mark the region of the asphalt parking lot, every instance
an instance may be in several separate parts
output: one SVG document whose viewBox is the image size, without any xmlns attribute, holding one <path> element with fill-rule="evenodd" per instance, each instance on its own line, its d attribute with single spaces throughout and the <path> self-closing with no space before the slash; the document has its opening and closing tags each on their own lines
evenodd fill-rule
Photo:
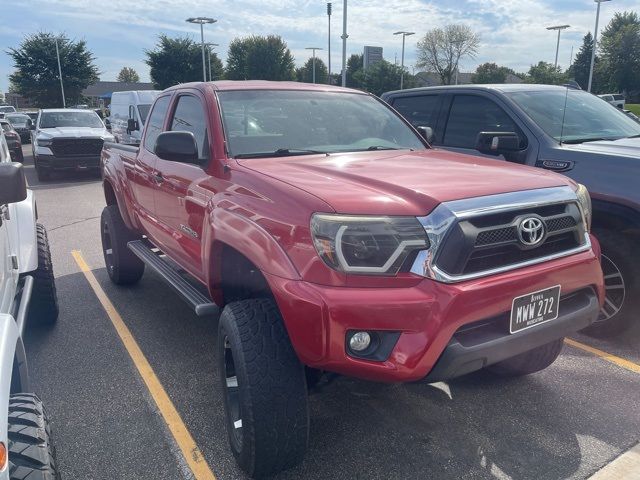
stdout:
<svg viewBox="0 0 640 480">
<path fill-rule="evenodd" d="M 219 479 L 243 479 L 228 448 L 221 401 L 218 396 L 214 352 L 217 318 L 197 318 L 153 273 L 146 273 L 139 285 L 122 289 L 111 284 L 104 268 L 99 235 L 99 219 L 104 203 L 100 179 L 90 174 L 55 175 L 50 182 L 39 184 L 33 170 L 30 145 L 24 147 L 27 178 L 36 195 L 40 220 L 48 228 L 60 302 L 60 318 L 55 328 L 30 330 L 27 339 L 27 350 L 35 392 L 42 396 L 51 416 L 60 469 L 64 479 L 205 479 L 210 471 Z M 311 397 L 311 439 L 305 462 L 277 479 L 487 479 L 586 479 L 640 442 L 640 321 L 638 328 L 622 338 L 604 341 L 577 335 L 556 363 L 542 373 L 514 380 L 498 380 L 482 372 L 445 384 L 380 385 L 344 378 L 323 384 Z M 175 442 L 175 424 L 167 425 L 164 413 L 113 325 L 114 312 L 104 309 L 81 267 L 84 260 L 146 360 L 193 443 Z M 185 460 L 184 445 L 192 445 Z M 193 474 L 193 464 L 204 468 Z"/>
</svg>

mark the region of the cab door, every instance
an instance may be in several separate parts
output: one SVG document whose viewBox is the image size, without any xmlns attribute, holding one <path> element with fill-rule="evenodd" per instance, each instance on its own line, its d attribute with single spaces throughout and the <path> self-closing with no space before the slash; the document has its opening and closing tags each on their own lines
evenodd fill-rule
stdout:
<svg viewBox="0 0 640 480">
<path fill-rule="evenodd" d="M 13 260 L 14 256 L 11 248 L 9 230 L 11 228 L 10 221 L 9 206 L 3 203 L 0 207 L 0 313 L 5 314 L 10 313 L 14 298 L 18 272 L 17 267 Z M 4 135 L 0 130 L 0 163 L 10 162 L 9 152 Z"/>
</svg>

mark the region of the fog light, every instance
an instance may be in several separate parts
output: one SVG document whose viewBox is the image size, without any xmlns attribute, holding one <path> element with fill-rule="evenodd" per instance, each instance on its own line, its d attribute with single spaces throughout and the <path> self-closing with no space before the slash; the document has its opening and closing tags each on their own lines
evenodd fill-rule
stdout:
<svg viewBox="0 0 640 480">
<path fill-rule="evenodd" d="M 352 351 L 357 352 L 361 352 L 365 350 L 370 346 L 371 342 L 371 335 L 367 332 L 355 332 L 351 337 L 349 341 L 349 346 Z"/>
</svg>

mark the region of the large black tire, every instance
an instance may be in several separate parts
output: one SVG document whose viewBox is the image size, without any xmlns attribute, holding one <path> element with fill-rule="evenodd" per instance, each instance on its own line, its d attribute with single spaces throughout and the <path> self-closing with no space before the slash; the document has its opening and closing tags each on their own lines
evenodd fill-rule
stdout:
<svg viewBox="0 0 640 480">
<path fill-rule="evenodd" d="M 218 335 L 217 356 L 220 375 L 220 384 L 225 410 L 227 430 L 232 451 L 240 467 L 253 478 L 268 476 L 287 469 L 301 462 L 308 446 L 309 422 L 305 370 L 294 351 L 277 307 L 273 301 L 268 299 L 252 299 L 232 303 L 226 306 L 220 318 Z"/>
<path fill-rule="evenodd" d="M 604 306 L 597 321 L 587 328 L 583 332 L 591 336 L 604 338 L 619 335 L 631 327 L 634 321 L 638 321 L 638 315 L 640 315 L 640 256 L 637 251 L 637 247 L 629 237 L 611 230 L 598 230 L 594 232 L 599 241 L 602 249 L 602 266 L 605 279 L 606 297 Z"/>
<path fill-rule="evenodd" d="M 50 168 L 42 166 L 39 162 L 37 158 L 38 157 L 34 155 L 34 164 L 38 180 L 41 181 L 47 181 L 51 178 L 51 173 Z"/>
<path fill-rule="evenodd" d="M 144 263 L 127 248 L 127 242 L 140 239 L 139 235 L 129 229 L 124 222 L 121 216 L 117 205 L 109 205 L 103 209 L 101 217 L 101 234 L 104 258 L 107 271 L 112 282 L 118 285 L 130 285 L 139 281 L 144 272 Z"/>
<path fill-rule="evenodd" d="M 60 474 L 57 468 L 55 457 L 55 449 L 52 442 L 51 431 L 46 413 L 40 400 L 36 395 L 20 393 L 10 396 L 8 423 L 8 451 L 10 480 L 60 480 Z"/>
<path fill-rule="evenodd" d="M 28 315 L 28 320 L 29 324 L 51 325 L 57 321 L 59 313 L 59 308 L 52 262 L 47 233 L 44 225 L 37 223 L 36 227 L 38 258 L 38 268 L 29 274 L 34 277 L 34 283 Z"/>
<path fill-rule="evenodd" d="M 487 370 L 497 375 L 505 377 L 514 377 L 528 375 L 543 370 L 551 365 L 558 357 L 563 347 L 564 338 L 559 339 L 493 365 L 487 367 Z"/>
</svg>

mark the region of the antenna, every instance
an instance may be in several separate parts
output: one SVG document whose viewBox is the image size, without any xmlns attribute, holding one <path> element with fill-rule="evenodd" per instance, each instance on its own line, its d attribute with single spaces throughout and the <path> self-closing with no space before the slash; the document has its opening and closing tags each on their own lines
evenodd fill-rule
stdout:
<svg viewBox="0 0 640 480">
<path fill-rule="evenodd" d="M 564 133 L 564 129 L 566 114 L 568 98 L 569 91 L 569 87 L 567 85 L 565 95 L 565 100 L 564 104 L 562 121 L 561 128 L 560 141 L 560 145 L 562 145 L 564 139 L 563 137 Z"/>
</svg>

